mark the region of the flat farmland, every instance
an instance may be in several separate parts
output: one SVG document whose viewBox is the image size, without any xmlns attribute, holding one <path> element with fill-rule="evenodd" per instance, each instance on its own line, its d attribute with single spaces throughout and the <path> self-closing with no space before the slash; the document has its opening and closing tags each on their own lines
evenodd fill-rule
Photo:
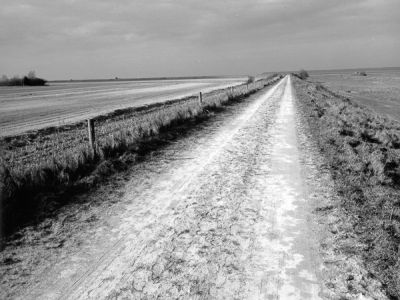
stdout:
<svg viewBox="0 0 400 300">
<path fill-rule="evenodd" d="M 50 126 L 59 126 L 79 121 L 115 110 L 130 107 L 135 107 L 187 96 L 201 92 L 205 92 L 238 84 L 244 81 L 244 78 L 219 78 L 217 79 L 193 79 L 171 80 L 125 81 L 72 82 L 55 82 L 43 87 L 0 87 L 0 136 L 8 136 L 22 133 L 29 130 L 34 130 Z"/>
<path fill-rule="evenodd" d="M 381 68 L 379 69 L 340 70 L 316 71 L 309 72 L 311 79 L 321 83 L 330 89 L 355 101 L 360 104 L 368 107 L 379 114 L 387 116 L 400 122 L 400 68 Z M 368 76 L 360 76 L 355 74 L 356 71 L 365 71 Z"/>
</svg>

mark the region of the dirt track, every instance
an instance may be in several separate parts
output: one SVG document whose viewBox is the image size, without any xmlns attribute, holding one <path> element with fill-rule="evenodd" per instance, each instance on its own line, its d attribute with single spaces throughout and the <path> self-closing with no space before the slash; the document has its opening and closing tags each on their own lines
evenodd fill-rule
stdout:
<svg viewBox="0 0 400 300">
<path fill-rule="evenodd" d="M 26 283 L 24 290 L 20 289 L 13 295 L 22 299 L 112 299 L 116 298 L 152 299 L 156 298 L 229 299 L 319 299 L 321 292 L 318 273 L 321 268 L 316 251 L 317 245 L 311 225 L 309 200 L 300 157 L 296 111 L 290 77 L 285 77 L 281 82 L 241 107 L 234 116 L 223 121 L 191 143 L 190 147 L 162 159 L 152 171 L 142 170 L 141 179 L 131 179 L 117 208 L 103 210 L 87 235 L 78 245 L 65 245 L 65 252 L 42 261 L 49 264 Z"/>
</svg>

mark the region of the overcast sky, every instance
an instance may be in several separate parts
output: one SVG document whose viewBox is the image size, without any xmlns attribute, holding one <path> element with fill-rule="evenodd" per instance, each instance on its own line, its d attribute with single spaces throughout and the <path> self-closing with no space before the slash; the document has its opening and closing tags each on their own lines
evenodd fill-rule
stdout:
<svg viewBox="0 0 400 300">
<path fill-rule="evenodd" d="M 114 0 L 0 0 L 0 75 L 24 74 L 31 70 L 36 70 L 37 75 L 50 79 L 162 76 L 242 74 L 255 74 L 276 70 L 316 69 L 400 66 L 400 0 L 346 0 L 340 1 L 306 0 Z"/>
</svg>

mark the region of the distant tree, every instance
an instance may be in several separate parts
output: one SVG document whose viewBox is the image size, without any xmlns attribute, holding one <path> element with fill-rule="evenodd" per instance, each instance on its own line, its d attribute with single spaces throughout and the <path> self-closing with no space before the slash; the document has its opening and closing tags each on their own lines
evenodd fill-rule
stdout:
<svg viewBox="0 0 400 300">
<path fill-rule="evenodd" d="M 33 79 L 36 78 L 36 74 L 35 71 L 29 71 L 27 76 L 29 79 Z"/>
<path fill-rule="evenodd" d="M 359 71 L 354 73 L 357 75 L 362 76 L 367 76 L 367 73 L 364 71 Z"/>
<path fill-rule="evenodd" d="M 23 79 L 23 85 L 34 86 L 41 86 L 46 85 L 46 80 L 45 80 L 41 78 L 33 77 L 35 78 L 30 78 L 27 76 L 26 75 Z"/>
<path fill-rule="evenodd" d="M 46 83 L 47 81 L 41 78 L 37 77 L 35 71 L 29 71 L 27 75 L 28 76 L 24 76 L 23 81 L 23 85 L 34 86 L 41 86 L 46 85 Z"/>
<path fill-rule="evenodd" d="M 8 81 L 8 77 L 6 75 L 2 75 L 1 80 L 3 82 L 7 82 Z"/>
<path fill-rule="evenodd" d="M 41 86 L 46 85 L 47 81 L 41 78 L 36 77 L 35 73 L 34 71 L 30 71 L 27 75 L 22 78 L 17 75 L 15 75 L 9 79 L 6 75 L 1 76 L 0 85 L 15 86 L 22 86 L 26 85 L 33 86 Z"/>
<path fill-rule="evenodd" d="M 253 76 L 248 76 L 247 82 L 245 83 L 249 84 L 254 82 L 255 81 L 255 77 Z"/>
<path fill-rule="evenodd" d="M 9 79 L 8 84 L 8 85 L 13 86 L 21 86 L 23 83 L 22 79 L 17 75 L 14 75 L 13 77 Z"/>
<path fill-rule="evenodd" d="M 2 75 L 0 82 L 0 86 L 4 86 L 8 85 L 9 80 L 7 76 L 6 75 Z"/>
<path fill-rule="evenodd" d="M 304 80 L 305 79 L 309 77 L 309 75 L 307 71 L 303 69 L 301 69 L 298 74 L 298 77 Z"/>
</svg>

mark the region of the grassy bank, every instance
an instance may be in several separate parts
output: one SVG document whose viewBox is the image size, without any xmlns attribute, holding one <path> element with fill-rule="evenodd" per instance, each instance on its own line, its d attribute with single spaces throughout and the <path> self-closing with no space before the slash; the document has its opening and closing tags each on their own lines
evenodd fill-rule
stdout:
<svg viewBox="0 0 400 300">
<path fill-rule="evenodd" d="M 96 136 L 95 152 L 89 147 L 86 124 L 79 123 L 66 126 L 49 128 L 17 136 L 2 138 L 1 143 L 2 149 L 0 173 L 1 181 L 3 233 L 8 235 L 24 224 L 41 218 L 44 212 L 55 209 L 68 202 L 73 192 L 86 190 L 117 170 L 125 167 L 170 138 L 171 134 L 177 136 L 181 130 L 211 116 L 223 106 L 242 99 L 259 90 L 278 81 L 282 76 L 273 76 L 251 83 L 214 91 L 203 95 L 203 103 L 200 105 L 197 97 L 189 97 L 137 108 L 120 110 L 95 118 Z"/>
<path fill-rule="evenodd" d="M 361 256 L 368 270 L 382 282 L 389 296 L 393 299 L 400 299 L 400 258 L 399 254 L 400 232 L 400 123 L 385 118 L 372 111 L 330 91 L 321 85 L 307 82 L 296 78 L 294 82 L 301 112 L 307 119 L 313 135 L 326 159 L 332 174 L 335 184 L 335 188 L 341 199 L 337 204 L 345 215 L 345 219 L 352 223 L 342 227 L 346 232 L 340 233 L 349 240 L 340 250 L 350 256 L 355 255 Z"/>
<path fill-rule="evenodd" d="M 394 68 L 392 69 L 386 69 L 366 70 L 368 76 L 359 76 L 354 74 L 355 70 L 346 72 L 345 70 L 340 71 L 322 72 L 311 72 L 311 76 L 312 80 L 320 82 L 331 90 L 340 93 L 354 101 L 362 105 L 366 106 L 380 114 L 388 115 L 400 122 L 400 94 L 400 68 Z"/>
</svg>

